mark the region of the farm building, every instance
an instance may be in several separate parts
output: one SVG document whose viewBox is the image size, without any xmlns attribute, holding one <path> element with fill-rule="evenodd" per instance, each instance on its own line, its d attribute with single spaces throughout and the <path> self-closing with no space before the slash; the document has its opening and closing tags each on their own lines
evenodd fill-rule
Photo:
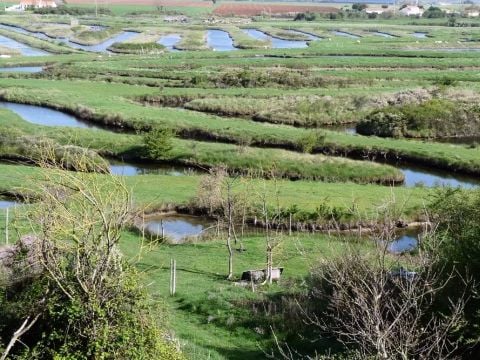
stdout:
<svg viewBox="0 0 480 360">
<path fill-rule="evenodd" d="M 480 10 L 477 8 L 472 8 L 468 9 L 465 9 L 464 16 L 469 17 L 479 17 L 480 15 Z"/>
<path fill-rule="evenodd" d="M 424 12 L 424 9 L 416 5 L 409 5 L 400 9 L 400 13 L 406 16 L 422 16 Z"/>
<path fill-rule="evenodd" d="M 9 7 L 4 10 L 9 11 L 24 11 L 30 8 L 54 8 L 58 7 L 56 1 L 52 0 L 21 0 L 20 4 Z"/>
<path fill-rule="evenodd" d="M 378 14 L 378 15 L 382 14 L 387 11 L 389 11 L 388 9 L 379 7 L 373 7 L 371 8 L 366 8 L 365 11 L 368 14 Z"/>
</svg>

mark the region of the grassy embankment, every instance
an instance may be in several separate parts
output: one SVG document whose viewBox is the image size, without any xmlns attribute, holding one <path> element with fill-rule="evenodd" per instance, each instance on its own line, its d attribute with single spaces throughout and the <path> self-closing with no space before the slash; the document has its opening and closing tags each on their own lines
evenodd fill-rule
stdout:
<svg viewBox="0 0 480 360">
<path fill-rule="evenodd" d="M 225 165 L 231 172 L 250 173 L 254 176 L 276 176 L 282 178 L 347 182 L 392 184 L 402 182 L 403 176 L 400 171 L 390 166 L 326 156 L 295 153 L 290 151 L 270 149 L 250 148 L 228 144 L 214 143 L 176 139 L 172 141 L 173 149 L 164 157 L 162 161 L 203 168 Z M 17 155 L 29 157 L 30 147 L 25 148 L 25 142 L 32 145 L 37 141 L 46 138 L 53 140 L 61 145 L 71 144 L 96 150 L 105 155 L 134 160 L 142 160 L 151 161 L 157 159 L 151 159 L 143 147 L 142 137 L 138 135 L 131 135 L 115 133 L 103 130 L 64 128 L 60 133 L 56 127 L 41 126 L 28 123 L 9 111 L 0 110 L 0 131 L 4 136 L 3 144 L 0 148 L 0 156 L 13 158 Z"/>
<path fill-rule="evenodd" d="M 53 42 L 43 40 L 30 36 L 3 29 L 0 29 L 0 35 L 7 37 L 35 48 L 43 50 L 55 54 L 68 54 L 75 53 L 78 51 L 65 45 L 59 44 Z"/>
<path fill-rule="evenodd" d="M 66 110 L 94 121 L 116 127 L 143 128 L 147 129 L 153 126 L 163 126 L 175 128 L 181 137 L 213 139 L 242 143 L 246 140 L 253 145 L 264 145 L 288 148 L 298 148 L 302 138 L 309 134 L 309 130 L 284 126 L 258 123 L 242 119 L 223 118 L 169 108 L 146 107 L 124 99 L 155 93 L 155 89 L 115 84 L 116 85 L 78 81 L 56 81 L 9 79 L 0 79 L 0 85 L 4 86 L 3 97 L 8 100 L 33 104 L 42 104 Z M 445 144 L 400 140 L 385 139 L 373 137 L 357 136 L 329 131 L 325 131 L 326 138 L 315 150 L 354 156 L 372 156 L 381 154 L 388 158 L 403 159 L 445 169 L 475 174 L 480 172 L 480 149 Z M 102 97 L 95 96 L 101 92 Z"/>
</svg>

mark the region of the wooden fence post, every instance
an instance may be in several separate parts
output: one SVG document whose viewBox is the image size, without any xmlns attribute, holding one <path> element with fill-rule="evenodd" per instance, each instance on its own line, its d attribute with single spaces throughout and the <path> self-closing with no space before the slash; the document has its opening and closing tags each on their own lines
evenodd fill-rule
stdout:
<svg viewBox="0 0 480 360">
<path fill-rule="evenodd" d="M 175 295 L 176 289 L 176 260 L 172 259 L 171 258 L 170 265 L 170 295 L 173 296 Z"/>
<path fill-rule="evenodd" d="M 289 217 L 289 236 L 293 235 L 292 234 L 292 215 L 290 212 Z"/>
<path fill-rule="evenodd" d="M 9 209 L 7 206 L 6 211 L 6 219 L 5 236 L 5 242 L 7 246 L 9 243 Z"/>
</svg>

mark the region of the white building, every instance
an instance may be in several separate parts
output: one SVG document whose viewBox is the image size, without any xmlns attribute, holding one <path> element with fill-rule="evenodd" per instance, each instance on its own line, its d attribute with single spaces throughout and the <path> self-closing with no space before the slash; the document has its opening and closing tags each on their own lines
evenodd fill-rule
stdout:
<svg viewBox="0 0 480 360">
<path fill-rule="evenodd" d="M 422 16 L 424 12 L 424 9 L 416 5 L 408 5 L 401 9 L 400 8 L 400 13 L 406 16 Z"/>
<path fill-rule="evenodd" d="M 390 11 L 386 8 L 377 7 L 373 7 L 371 8 L 366 8 L 365 11 L 368 14 L 382 14 L 387 11 Z"/>
<path fill-rule="evenodd" d="M 4 10 L 9 11 L 24 11 L 31 8 L 46 8 L 48 7 L 55 8 L 57 7 L 57 3 L 53 0 L 21 0 L 20 4 L 12 6 L 9 7 Z"/>
<path fill-rule="evenodd" d="M 466 17 L 479 17 L 480 15 L 480 11 L 478 10 L 466 10 L 465 13 L 464 13 Z"/>
</svg>

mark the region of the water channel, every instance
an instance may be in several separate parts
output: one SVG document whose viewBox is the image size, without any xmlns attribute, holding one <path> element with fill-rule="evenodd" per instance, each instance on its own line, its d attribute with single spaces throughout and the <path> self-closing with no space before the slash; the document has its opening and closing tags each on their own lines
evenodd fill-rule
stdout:
<svg viewBox="0 0 480 360">
<path fill-rule="evenodd" d="M 398 37 L 389 33 L 378 31 L 373 31 L 372 33 L 375 35 L 380 36 L 386 38 L 395 38 Z"/>
<path fill-rule="evenodd" d="M 411 34 L 413 35 L 411 36 L 417 37 L 415 38 L 423 39 L 427 38 L 428 33 L 424 32 L 415 32 Z"/>
<path fill-rule="evenodd" d="M 173 215 L 161 215 L 145 218 L 144 228 L 147 234 L 158 237 L 166 237 L 176 244 L 182 243 L 186 238 L 197 238 L 205 234 L 209 231 L 216 231 L 216 223 L 214 219 L 203 217 L 178 214 Z M 417 247 L 421 233 L 420 229 L 409 229 L 407 230 L 399 230 L 391 243 L 387 247 L 388 251 L 392 253 L 399 254 L 411 251 Z M 264 231 L 259 227 L 247 226 L 247 233 L 260 235 Z"/>
<path fill-rule="evenodd" d="M 22 43 L 4 36 L 0 34 L 0 46 L 14 50 L 18 51 L 22 56 L 46 56 L 51 54 L 43 50 L 34 48 Z"/>
<path fill-rule="evenodd" d="M 169 216 L 158 216 L 145 219 L 144 230 L 151 235 L 160 237 L 164 236 L 170 239 L 174 243 L 178 244 L 184 242 L 185 239 L 190 238 L 197 238 L 202 235 L 205 230 L 214 226 L 214 221 L 206 218 L 186 215 L 173 215 Z"/>
<path fill-rule="evenodd" d="M 11 73 L 9 72 L 28 73 L 38 73 L 43 71 L 43 67 L 41 66 L 19 66 L 17 67 L 2 67 L 0 68 L 0 72 Z"/>
<path fill-rule="evenodd" d="M 249 29 L 244 29 L 243 31 L 250 36 L 258 40 L 271 42 L 272 48 L 277 49 L 287 49 L 300 48 L 304 48 L 308 47 L 308 41 L 296 40 L 286 40 L 271 36 L 263 32 L 256 29 L 251 28 Z"/>
<path fill-rule="evenodd" d="M 355 39 L 359 39 L 362 37 L 358 35 L 357 35 L 347 32 L 335 30 L 331 32 L 338 36 L 348 37 L 349 38 Z"/>
<path fill-rule="evenodd" d="M 0 198 L 0 209 L 5 209 L 13 207 L 17 205 L 19 204 L 13 201 L 10 201 Z"/>
<path fill-rule="evenodd" d="M 220 30 L 212 29 L 207 31 L 207 45 L 215 51 L 232 51 L 237 49 L 233 44 L 233 40 L 228 32 Z"/>
<path fill-rule="evenodd" d="M 181 36 L 178 34 L 169 34 L 161 37 L 159 41 L 157 43 L 162 45 L 166 47 L 169 51 L 175 52 L 180 50 L 175 49 L 175 45 L 179 43 L 181 40 Z"/>
<path fill-rule="evenodd" d="M 422 185 L 427 187 L 440 186 L 446 186 L 471 188 L 480 186 L 480 179 L 473 177 L 460 175 L 445 171 L 417 166 L 400 164 L 396 167 L 402 171 L 405 177 L 405 186 L 411 187 L 412 186 Z M 61 126 L 87 128 L 99 128 L 99 126 L 86 122 L 66 113 L 40 106 L 20 104 L 4 101 L 0 103 L 0 107 L 8 109 L 14 112 L 26 121 L 36 124 L 48 126 Z M 147 174 L 165 174 L 177 176 L 199 172 L 194 169 L 185 167 L 166 165 L 111 162 L 111 172 L 118 175 L 129 176 Z"/>
<path fill-rule="evenodd" d="M 125 162 L 117 160 L 109 160 L 110 168 L 110 172 L 115 175 L 126 176 L 146 175 L 153 174 L 158 175 L 181 176 L 195 175 L 200 173 L 200 171 L 196 169 L 189 167 L 179 166 L 164 164 L 141 163 L 129 162 Z"/>
<path fill-rule="evenodd" d="M 65 43 L 72 48 L 79 49 L 90 52 L 108 52 L 108 48 L 115 43 L 121 43 L 131 39 L 139 34 L 136 32 L 128 31 L 124 31 L 100 43 L 93 45 L 82 45 L 66 39 L 58 39 Z"/>
<path fill-rule="evenodd" d="M 67 114 L 63 112 L 40 106 L 21 104 L 10 102 L 0 101 L 0 108 L 8 109 L 12 111 L 28 122 L 35 124 L 49 126 L 61 126 L 87 128 L 98 128 L 98 127 L 90 123 L 81 120 L 72 115 Z"/>
<path fill-rule="evenodd" d="M 4 24 L 0 24 L 0 28 L 16 32 L 21 34 L 33 36 L 43 40 L 55 40 L 65 44 L 73 48 L 87 51 L 92 52 L 107 52 L 109 47 L 114 43 L 127 41 L 137 35 L 138 35 L 138 32 L 124 31 L 98 44 L 92 45 L 84 45 L 68 40 L 70 39 L 59 37 L 60 38 L 51 37 L 44 33 L 40 32 L 30 31 L 20 27 L 12 25 Z"/>
</svg>

